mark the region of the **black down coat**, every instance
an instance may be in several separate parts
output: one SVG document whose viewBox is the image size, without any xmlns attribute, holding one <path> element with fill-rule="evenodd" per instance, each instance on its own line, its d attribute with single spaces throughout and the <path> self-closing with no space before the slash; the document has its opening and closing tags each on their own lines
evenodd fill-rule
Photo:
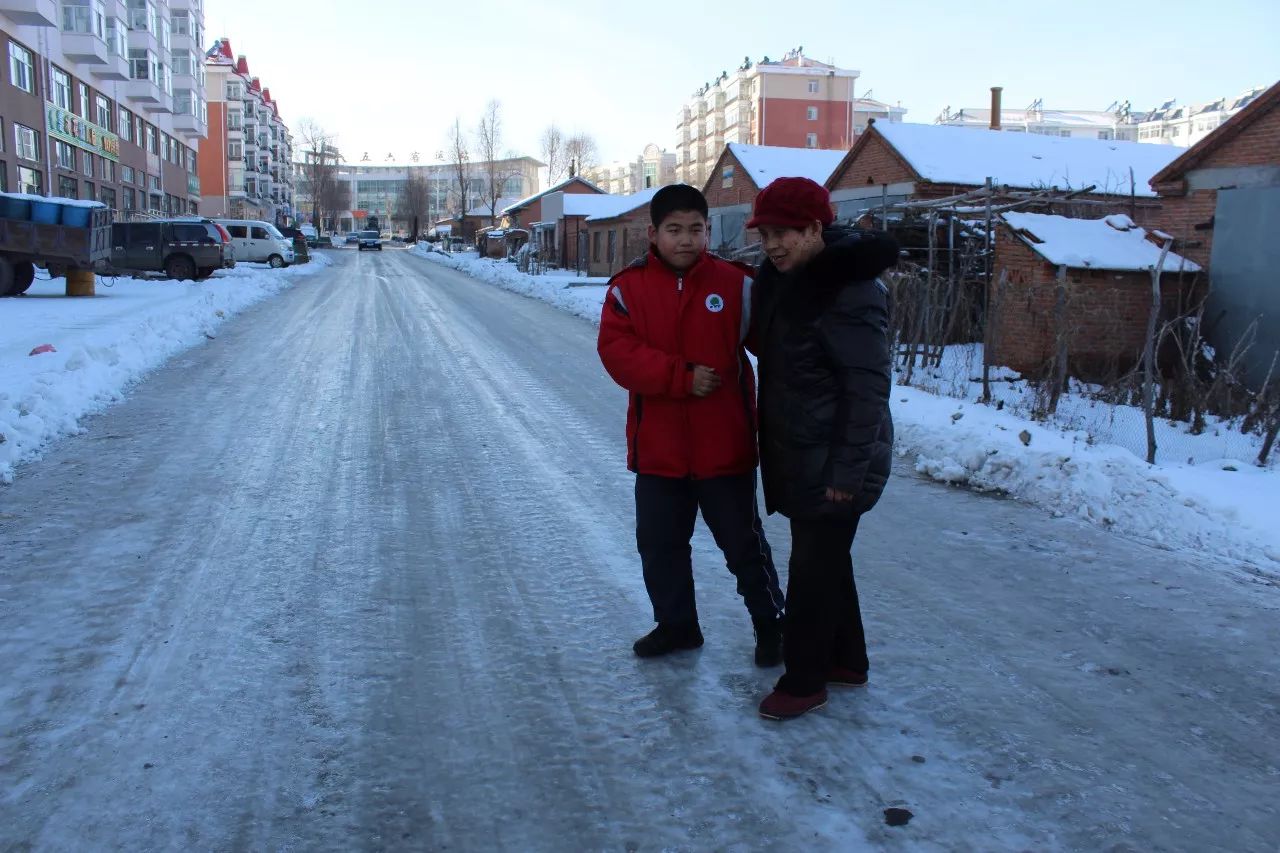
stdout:
<svg viewBox="0 0 1280 853">
<path fill-rule="evenodd" d="M 751 343 L 759 359 L 758 409 L 762 476 L 767 510 L 795 519 L 850 518 L 870 510 L 878 500 L 890 474 L 893 427 L 889 404 L 891 381 L 888 290 L 875 277 L 897 262 L 898 244 L 884 232 L 830 228 L 824 234 L 825 249 L 802 269 L 785 276 L 766 258 L 754 283 Z M 836 503 L 824 499 L 828 486 L 855 495 L 851 503 Z"/>
</svg>

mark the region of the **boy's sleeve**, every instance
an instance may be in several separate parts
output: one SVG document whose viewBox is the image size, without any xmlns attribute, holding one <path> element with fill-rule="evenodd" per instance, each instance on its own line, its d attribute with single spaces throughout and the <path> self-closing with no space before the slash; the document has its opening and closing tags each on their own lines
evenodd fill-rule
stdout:
<svg viewBox="0 0 1280 853">
<path fill-rule="evenodd" d="M 602 308 L 597 347 L 603 366 L 615 382 L 630 392 L 647 395 L 663 395 L 675 398 L 682 398 L 691 395 L 693 377 L 693 365 L 688 363 L 680 356 L 666 353 L 645 343 L 636 332 L 621 285 L 615 281 L 609 285 Z"/>
</svg>

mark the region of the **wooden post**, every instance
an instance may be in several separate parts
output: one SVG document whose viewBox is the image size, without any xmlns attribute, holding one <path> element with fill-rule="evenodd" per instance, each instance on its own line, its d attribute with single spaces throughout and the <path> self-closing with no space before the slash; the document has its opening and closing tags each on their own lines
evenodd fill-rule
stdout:
<svg viewBox="0 0 1280 853">
<path fill-rule="evenodd" d="M 883 230 L 888 230 L 887 215 L 887 184 L 882 184 L 882 219 L 881 226 Z"/>
<path fill-rule="evenodd" d="M 992 179 L 987 176 L 984 186 L 987 193 L 986 204 L 984 246 L 983 305 L 984 343 L 982 381 L 982 403 L 990 403 L 992 398 L 989 378 L 991 362 L 990 351 L 993 339 L 991 332 L 992 321 L 990 292 L 991 287 L 992 265 L 991 203 Z"/>
<path fill-rule="evenodd" d="M 87 296 L 91 297 L 95 295 L 95 273 L 91 270 L 68 269 L 66 273 L 66 296 L 71 297 Z"/>
<path fill-rule="evenodd" d="M 1058 266 L 1055 305 L 1055 328 L 1056 342 L 1054 371 L 1051 379 L 1052 385 L 1047 414 L 1054 413 L 1065 384 L 1067 371 L 1067 266 Z"/>
<path fill-rule="evenodd" d="M 1143 404 L 1146 424 L 1147 444 L 1147 462 L 1154 465 L 1157 447 L 1154 430 L 1154 369 L 1156 326 L 1161 305 L 1160 280 L 1164 263 L 1172 244 L 1172 240 L 1165 240 L 1157 264 L 1151 270 L 1152 291 L 1144 349 L 1144 383 Z"/>
</svg>

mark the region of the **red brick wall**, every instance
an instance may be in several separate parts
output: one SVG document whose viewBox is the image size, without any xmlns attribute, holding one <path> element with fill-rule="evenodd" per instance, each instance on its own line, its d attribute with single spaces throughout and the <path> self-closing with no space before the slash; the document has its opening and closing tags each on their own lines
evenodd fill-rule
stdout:
<svg viewBox="0 0 1280 853">
<path fill-rule="evenodd" d="M 1197 190 L 1185 195 L 1162 197 L 1162 209 L 1155 226 L 1174 237 L 1177 252 L 1195 261 L 1207 269 L 1212 248 L 1213 231 L 1209 226 L 1213 219 L 1216 208 L 1217 190 Z"/>
<path fill-rule="evenodd" d="M 849 138 L 850 116 L 850 106 L 847 102 L 820 100 L 799 100 L 787 98 L 768 98 L 761 101 L 759 115 L 764 117 L 760 141 L 761 145 L 784 147 L 807 148 L 807 134 L 813 133 L 817 135 L 817 149 L 847 149 L 853 141 Z M 818 107 L 818 119 L 812 121 L 807 118 L 809 107 Z"/>
<path fill-rule="evenodd" d="M 833 184 L 829 184 L 830 190 L 851 189 L 915 180 L 915 174 L 882 138 L 877 134 L 872 134 L 860 149 L 854 159 L 845 165 Z"/>
<path fill-rule="evenodd" d="M 715 166 L 703 190 L 709 208 L 726 207 L 741 204 L 752 204 L 759 190 L 747 171 L 726 146 Z M 723 186 L 723 169 L 731 165 L 734 169 L 732 186 L 727 188 Z"/>
<path fill-rule="evenodd" d="M 1151 287 L 1149 273 L 1068 269 L 1067 274 L 1067 331 L 1068 370 L 1074 375 L 1097 377 L 1131 368 L 1141 357 L 1150 302 Z M 1056 342 L 1056 270 L 1005 227 L 998 228 L 988 315 L 992 328 L 993 361 L 1028 375 L 1042 374 L 1048 366 Z M 1177 306 L 1180 290 L 1192 283 L 1169 274 L 1162 279 L 1162 299 L 1166 316 Z"/>
<path fill-rule="evenodd" d="M 589 235 L 589 258 L 588 271 L 591 276 L 608 277 L 616 273 L 647 252 L 649 244 L 648 237 L 649 215 L 647 205 L 622 217 L 585 223 Z M 611 231 L 615 236 L 615 249 L 613 261 L 608 259 L 608 236 Z M 597 233 L 601 234 L 598 260 L 594 249 Z"/>
<path fill-rule="evenodd" d="M 1280 164 L 1280 107 L 1276 107 L 1260 116 L 1233 138 L 1212 151 L 1194 168 L 1198 169 L 1205 168 L 1270 165 Z"/>
</svg>

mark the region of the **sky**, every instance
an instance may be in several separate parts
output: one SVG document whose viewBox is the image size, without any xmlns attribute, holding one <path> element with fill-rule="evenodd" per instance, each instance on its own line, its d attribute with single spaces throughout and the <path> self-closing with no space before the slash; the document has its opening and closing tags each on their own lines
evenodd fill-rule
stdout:
<svg viewBox="0 0 1280 853">
<path fill-rule="evenodd" d="M 474 129 L 488 99 L 500 101 L 505 148 L 538 157 L 540 133 L 551 123 L 595 136 L 603 162 L 635 159 L 650 141 L 673 151 L 678 110 L 695 89 L 750 57 L 755 62 L 803 45 L 806 56 L 860 71 L 856 93 L 906 107 L 908 121 L 932 123 L 944 107 L 988 107 L 991 85 L 1003 86 L 1005 107 L 1024 106 L 1041 97 L 1047 109 L 1102 109 L 1119 100 L 1143 111 L 1171 98 L 1185 104 L 1207 101 L 1280 80 L 1280 3 L 1275 0 L 1218 0 L 1210 5 L 1190 0 L 1080 0 L 1066 5 L 1039 0 L 1013 5 L 988 0 L 787 4 L 747 0 L 731 4 L 659 0 L 637 3 L 490 0 L 446 14 L 419 0 L 387 0 L 357 4 L 318 0 L 307 5 L 257 0 L 206 0 L 207 42 L 225 35 L 279 102 L 291 128 L 307 117 L 335 135 L 345 158 L 407 161 L 412 151 L 433 162 L 455 118 Z"/>
</svg>

